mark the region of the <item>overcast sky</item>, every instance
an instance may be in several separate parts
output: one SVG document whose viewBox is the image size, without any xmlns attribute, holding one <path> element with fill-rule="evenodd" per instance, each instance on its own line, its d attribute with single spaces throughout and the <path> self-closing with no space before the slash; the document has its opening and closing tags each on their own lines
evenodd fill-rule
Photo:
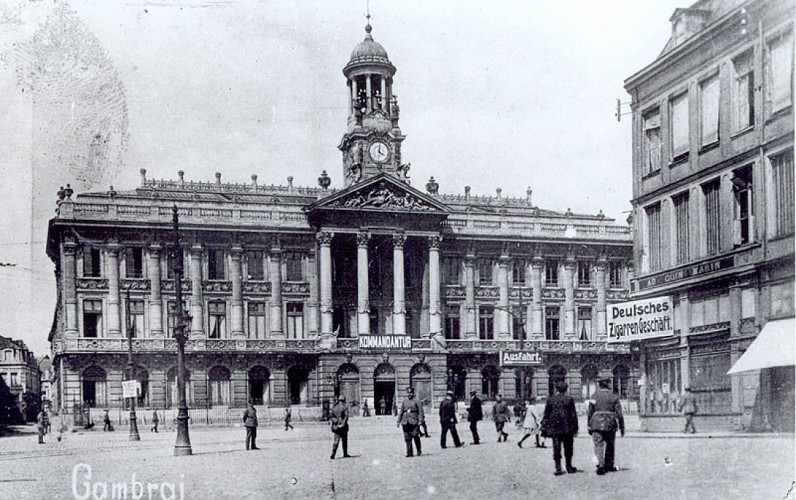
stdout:
<svg viewBox="0 0 796 500">
<path fill-rule="evenodd" d="M 412 185 L 421 189 L 432 175 L 443 193 L 462 193 L 468 184 L 474 194 L 493 194 L 499 186 L 508 197 L 524 197 L 526 187 L 532 187 L 534 204 L 547 209 L 595 214 L 600 210 L 624 224 L 631 198 L 631 135 L 629 115 L 618 124 L 614 115 L 616 97 L 628 102 L 622 81 L 654 60 L 669 39 L 669 17 L 676 7 L 687 7 L 690 2 L 621 0 L 537 2 L 521 1 L 421 0 L 370 0 L 374 40 L 383 45 L 397 70 L 393 87 L 401 108 L 400 126 L 406 137 L 402 152 L 403 162 L 411 162 Z M 342 71 L 355 45 L 364 38 L 366 0 L 308 1 L 154 1 L 104 2 L 86 0 L 67 2 L 104 49 L 125 89 L 128 140 L 114 184 L 118 191 L 138 186 L 138 169 L 147 168 L 149 178 L 177 178 L 177 170 L 184 170 L 186 179 L 208 181 L 221 171 L 223 181 L 246 183 L 255 172 L 261 183 L 286 183 L 286 176 L 294 176 L 294 184 L 314 186 L 322 169 L 328 172 L 336 188 L 342 185 L 342 159 L 337 147 L 347 124 L 346 87 Z M 31 304 L 19 304 L 30 313 L 23 319 L 0 310 L 0 322 L 6 326 L 0 334 L 21 337 L 40 355 L 48 350 L 46 339 L 54 306 L 54 286 L 42 239 L 55 197 L 32 201 L 47 206 L 27 242 L 9 237 L 0 248 L 0 262 L 22 262 L 14 272 L 0 266 L 0 283 L 24 284 L 26 267 L 30 271 Z M 6 229 L 3 234 L 25 234 L 23 221 Z M 41 20 L 31 16 L 27 29 L 33 32 Z M 52 180 L 63 185 L 71 180 L 67 177 Z"/>
</svg>

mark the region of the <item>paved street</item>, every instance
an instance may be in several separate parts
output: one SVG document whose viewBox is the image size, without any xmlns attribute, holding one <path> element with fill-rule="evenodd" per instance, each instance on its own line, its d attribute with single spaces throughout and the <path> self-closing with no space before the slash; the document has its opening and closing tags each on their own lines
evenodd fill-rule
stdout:
<svg viewBox="0 0 796 500">
<path fill-rule="evenodd" d="M 181 498 L 239 499 L 290 498 L 539 498 L 573 499 L 594 498 L 749 499 L 785 498 L 794 478 L 794 436 L 750 436 L 722 434 L 685 436 L 680 434 L 648 435 L 632 432 L 618 441 L 617 464 L 622 470 L 602 477 L 595 474 L 589 436 L 585 434 L 576 439 L 574 465 L 584 471 L 555 478 L 551 449 L 517 448 L 520 431 L 512 427 L 509 443 L 496 443 L 491 422 L 481 423 L 483 445 L 440 450 L 438 425 L 430 425 L 431 438 L 423 440 L 423 456 L 405 459 L 402 439 L 392 417 L 353 420 L 349 449 L 355 458 L 330 460 L 331 432 L 319 424 L 299 424 L 295 431 L 284 432 L 280 427 L 259 428 L 258 451 L 243 451 L 244 429 L 196 428 L 191 430 L 194 457 L 172 457 L 175 434 L 142 432 L 142 442 L 128 443 L 126 428 L 109 434 L 98 431 L 68 434 L 60 444 L 50 435 L 45 445 L 38 446 L 34 434 L 0 439 L 0 499 L 85 498 L 90 490 L 102 499 L 103 483 L 107 483 L 107 498 L 113 498 L 112 483 L 127 482 L 128 498 L 140 493 L 147 498 Z M 465 424 L 459 425 L 466 442 L 471 440 Z M 73 486 L 73 474 L 78 463 L 91 467 L 90 480 L 87 467 L 78 468 Z M 132 473 L 143 488 L 137 491 L 132 483 Z"/>
</svg>

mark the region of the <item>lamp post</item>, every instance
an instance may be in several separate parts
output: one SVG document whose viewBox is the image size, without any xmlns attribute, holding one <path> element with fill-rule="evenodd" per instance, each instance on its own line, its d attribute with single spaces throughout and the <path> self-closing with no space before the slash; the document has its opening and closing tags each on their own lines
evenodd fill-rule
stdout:
<svg viewBox="0 0 796 500">
<path fill-rule="evenodd" d="M 128 380 L 134 380 L 135 376 L 135 370 L 132 353 L 132 342 L 134 327 L 130 321 L 130 295 L 129 288 L 126 292 L 125 316 L 126 330 L 128 342 Z M 136 396 L 134 395 L 130 400 L 130 413 L 129 417 L 130 421 L 129 437 L 129 441 L 140 441 L 140 435 L 138 429 L 135 408 L 135 402 Z"/>
<path fill-rule="evenodd" d="M 177 372 L 178 404 L 177 427 L 177 436 L 174 449 L 174 456 L 192 455 L 192 451 L 189 434 L 188 421 L 189 417 L 188 412 L 185 390 L 186 383 L 185 378 L 185 354 L 184 349 L 187 336 L 185 332 L 187 317 L 183 310 L 182 291 L 183 256 L 180 243 L 178 211 L 176 203 L 173 207 L 173 236 L 174 242 L 173 253 L 176 308 L 176 318 L 173 335 L 177 343 Z"/>
</svg>

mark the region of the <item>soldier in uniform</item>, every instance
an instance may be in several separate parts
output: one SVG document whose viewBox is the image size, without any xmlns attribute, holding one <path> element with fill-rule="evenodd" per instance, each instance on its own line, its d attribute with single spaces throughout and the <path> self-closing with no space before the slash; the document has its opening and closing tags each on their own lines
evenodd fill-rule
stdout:
<svg viewBox="0 0 796 500">
<path fill-rule="evenodd" d="M 621 436 L 624 436 L 625 431 L 623 415 L 619 396 L 610 391 L 610 379 L 605 378 L 598 381 L 599 390 L 594 396 L 594 401 L 589 403 L 587 414 L 588 428 L 593 440 L 595 453 L 598 461 L 597 468 L 597 475 L 603 475 L 607 472 L 618 471 L 614 464 L 614 445 L 616 432 L 618 427 Z"/>
<path fill-rule="evenodd" d="M 454 443 L 457 448 L 462 446 L 456 428 L 457 419 L 454 398 L 454 393 L 451 391 L 447 391 L 446 398 L 440 403 L 439 412 L 441 428 L 441 436 L 440 440 L 441 448 L 446 448 L 446 439 L 448 431 L 451 433 Z"/>
<path fill-rule="evenodd" d="M 473 438 L 473 444 L 475 445 L 480 444 L 480 440 L 477 427 L 479 421 L 483 419 L 483 412 L 481 399 L 477 397 L 476 391 L 472 390 L 470 393 L 471 399 L 467 418 L 470 423 L 470 428 Z"/>
<path fill-rule="evenodd" d="M 510 416 L 508 404 L 503 400 L 501 395 L 498 393 L 496 402 L 493 407 L 492 412 L 493 418 L 498 436 L 497 442 L 506 442 L 508 435 L 504 430 L 506 422 L 510 421 Z"/>
<path fill-rule="evenodd" d="M 243 419 L 246 430 L 246 450 L 255 450 L 259 449 L 256 445 L 256 439 L 258 423 L 257 415 L 255 407 L 253 405 L 252 401 L 249 401 L 247 409 L 243 412 Z"/>
<path fill-rule="evenodd" d="M 38 442 L 38 444 L 45 444 L 44 439 L 45 430 L 46 426 L 46 422 L 47 418 L 45 410 L 42 410 L 38 413 L 37 418 Z"/>
<path fill-rule="evenodd" d="M 690 433 L 696 433 L 693 421 L 694 417 L 698 410 L 696 400 L 689 387 L 684 387 L 685 394 L 678 410 L 683 411 L 686 419 L 683 432 L 688 433 L 690 428 Z"/>
<path fill-rule="evenodd" d="M 419 457 L 422 453 L 420 435 L 419 431 L 420 423 L 425 421 L 422 405 L 415 397 L 414 390 L 412 387 L 407 387 L 407 396 L 402 403 L 398 413 L 397 426 L 402 427 L 406 446 L 406 457 L 410 457 L 414 456 L 412 445 L 413 440 Z"/>
<path fill-rule="evenodd" d="M 574 438 L 578 432 L 578 419 L 574 399 L 566 393 L 568 386 L 563 380 L 556 385 L 556 394 L 549 398 L 545 407 L 541 425 L 543 437 L 551 437 L 553 441 L 553 450 L 555 465 L 555 476 L 564 475 L 561 465 L 561 448 L 563 444 L 567 473 L 577 472 L 577 468 L 572 465 L 573 447 Z"/>
<path fill-rule="evenodd" d="M 348 407 L 345 396 L 341 395 L 332 408 L 330 417 L 331 429 L 334 435 L 334 440 L 332 452 L 330 458 L 334 459 L 341 440 L 342 440 L 343 458 L 349 458 L 348 449 Z"/>
</svg>

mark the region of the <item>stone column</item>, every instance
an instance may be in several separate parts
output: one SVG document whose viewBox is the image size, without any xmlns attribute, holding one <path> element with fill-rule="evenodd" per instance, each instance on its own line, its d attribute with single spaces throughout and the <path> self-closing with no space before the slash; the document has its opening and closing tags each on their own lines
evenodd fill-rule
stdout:
<svg viewBox="0 0 796 500">
<path fill-rule="evenodd" d="M 310 338 L 317 338 L 319 330 L 319 304 L 318 275 L 318 268 L 315 249 L 311 249 L 308 253 L 307 258 L 308 280 L 309 287 L 308 308 L 308 330 Z"/>
<path fill-rule="evenodd" d="M 429 332 L 431 336 L 442 332 L 442 319 L 440 297 L 440 263 L 439 252 L 442 240 L 442 236 L 437 235 L 429 237 Z"/>
<path fill-rule="evenodd" d="M 368 247 L 371 235 L 366 232 L 361 232 L 357 234 L 357 273 L 358 277 L 357 284 L 357 329 L 359 334 L 366 335 L 370 333 L 369 284 L 369 278 Z"/>
<path fill-rule="evenodd" d="M 191 325 L 191 335 L 194 337 L 204 337 L 204 306 L 203 301 L 202 278 L 203 274 L 202 269 L 202 258 L 203 250 L 200 245 L 195 245 L 191 247 L 190 256 L 191 295 L 190 303 L 191 315 L 192 316 Z"/>
<path fill-rule="evenodd" d="M 469 253 L 465 258 L 465 306 L 466 310 L 465 315 L 465 339 L 477 339 L 476 320 L 476 313 L 474 272 L 475 256 Z"/>
<path fill-rule="evenodd" d="M 498 284 L 499 292 L 498 307 L 496 311 L 497 315 L 497 339 L 510 339 L 511 335 L 509 325 L 509 293 L 508 272 L 509 256 L 504 254 L 499 257 L 498 262 Z"/>
<path fill-rule="evenodd" d="M 688 337 L 690 326 L 690 300 L 686 291 L 679 295 L 679 310 L 683 317 L 679 320 L 680 329 L 679 336 L 680 342 L 681 360 L 681 379 L 682 387 L 678 388 L 678 392 L 690 385 L 690 347 L 688 344 Z M 675 320 L 675 325 L 679 322 Z"/>
<path fill-rule="evenodd" d="M 149 310 L 149 328 L 151 337 L 162 337 L 164 333 L 163 326 L 162 304 L 161 281 L 161 249 L 160 245 L 153 245 L 149 247 L 149 266 L 148 266 L 150 285 Z"/>
<path fill-rule="evenodd" d="M 543 336 L 542 317 L 542 286 L 541 282 L 542 270 L 544 263 L 543 259 L 539 256 L 533 256 L 531 266 L 531 284 L 532 292 L 531 315 L 531 338 L 540 340 Z"/>
<path fill-rule="evenodd" d="M 369 73 L 366 77 L 366 109 L 369 114 L 372 110 L 372 85 L 371 76 Z"/>
<path fill-rule="evenodd" d="M 398 335 L 406 335 L 406 330 L 405 286 L 404 267 L 404 246 L 406 237 L 403 233 L 398 233 L 393 236 L 393 301 L 394 305 L 393 318 L 393 334 Z M 384 79 L 381 84 L 384 85 Z"/>
<path fill-rule="evenodd" d="M 606 268 L 606 262 L 604 258 L 600 258 L 595 265 L 595 274 L 597 298 L 596 309 L 596 331 L 598 340 L 606 338 L 607 333 L 606 300 L 606 278 L 605 274 Z"/>
<path fill-rule="evenodd" d="M 358 102 L 357 98 L 358 88 L 356 78 L 351 79 L 351 111 L 352 115 L 354 115 L 358 106 Z"/>
<path fill-rule="evenodd" d="M 77 244 L 73 242 L 65 242 L 63 246 L 63 265 L 61 278 L 64 292 L 66 327 L 66 334 L 78 335 L 78 309 L 76 286 L 76 262 Z"/>
<path fill-rule="evenodd" d="M 564 316 L 564 339 L 576 339 L 575 326 L 574 288 L 574 277 L 575 261 L 571 258 L 567 258 L 564 263 L 563 283 L 565 291 Z"/>
<path fill-rule="evenodd" d="M 108 332 L 109 336 L 121 336 L 120 309 L 120 285 L 118 255 L 120 250 L 116 244 L 108 247 L 106 254 L 107 259 L 108 279 Z"/>
<path fill-rule="evenodd" d="M 384 111 L 386 111 L 387 107 L 387 100 L 386 81 L 386 77 L 382 77 L 381 82 L 381 99 L 380 109 Z"/>
<path fill-rule="evenodd" d="M 270 311 L 271 320 L 270 323 L 270 330 L 271 338 L 284 338 L 283 323 L 283 308 L 281 288 L 282 283 L 281 256 L 282 251 L 279 246 L 275 245 L 270 249 L 269 267 L 271 288 Z"/>
<path fill-rule="evenodd" d="M 331 334 L 333 326 L 332 261 L 331 252 L 331 244 L 334 233 L 322 231 L 315 236 L 320 247 L 320 302 L 321 324 L 320 330 L 321 334 Z"/>
<path fill-rule="evenodd" d="M 231 261 L 230 276 L 232 284 L 231 313 L 230 311 L 231 331 L 231 338 L 245 338 L 242 289 L 242 247 L 238 245 L 234 245 L 230 250 L 231 256 Z"/>
</svg>

